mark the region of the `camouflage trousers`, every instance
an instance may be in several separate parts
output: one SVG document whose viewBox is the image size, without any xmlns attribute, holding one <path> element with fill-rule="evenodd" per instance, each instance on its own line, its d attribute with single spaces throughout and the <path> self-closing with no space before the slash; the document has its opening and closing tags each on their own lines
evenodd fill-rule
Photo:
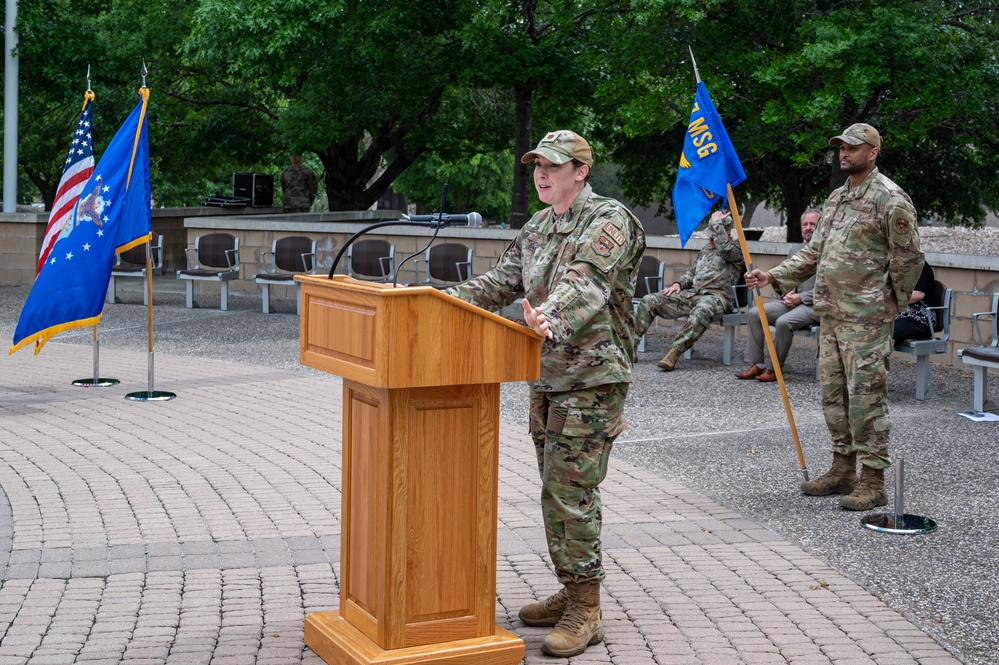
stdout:
<svg viewBox="0 0 999 665">
<path fill-rule="evenodd" d="M 530 399 L 530 430 L 535 446 L 542 484 L 541 507 L 550 556 L 560 582 L 583 582 L 603 578 L 600 536 L 602 521 L 599 485 L 606 475 L 613 442 L 625 426 L 623 411 L 629 383 L 616 383 L 570 392 L 543 392 L 532 389 Z"/>
<path fill-rule="evenodd" d="M 675 337 L 672 346 L 683 352 L 687 351 L 703 334 L 713 321 L 720 319 L 722 315 L 733 308 L 730 300 L 713 293 L 703 292 L 699 293 L 691 288 L 672 295 L 667 295 L 661 292 L 650 294 L 642 298 L 635 314 L 637 338 L 643 336 L 656 317 L 677 319 L 686 315 L 687 321 Z"/>
<path fill-rule="evenodd" d="M 821 402 L 826 423 L 832 438 L 832 452 L 842 454 L 857 453 L 858 460 L 864 465 L 877 469 L 888 468 L 891 463 L 888 451 L 889 436 L 892 424 L 888 414 L 887 381 L 889 358 L 892 348 L 892 322 L 846 322 L 822 315 L 820 322 L 819 358 L 821 386 Z"/>
</svg>

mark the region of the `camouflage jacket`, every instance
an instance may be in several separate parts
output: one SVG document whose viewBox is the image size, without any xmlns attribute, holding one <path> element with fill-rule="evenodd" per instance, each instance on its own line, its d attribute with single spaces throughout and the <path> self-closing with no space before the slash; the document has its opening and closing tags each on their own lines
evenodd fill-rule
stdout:
<svg viewBox="0 0 999 665">
<path fill-rule="evenodd" d="M 697 294 L 714 294 L 725 299 L 731 312 L 735 303 L 732 287 L 746 270 L 739 244 L 730 238 L 712 248 L 709 241 L 698 253 L 694 266 L 679 277 L 675 282 L 684 290 L 692 289 Z"/>
<path fill-rule="evenodd" d="M 792 290 L 800 295 L 801 299 L 801 304 L 808 307 L 813 306 L 813 301 L 815 280 L 815 276 L 813 275 L 797 286 Z M 792 257 L 808 245 L 804 243 L 793 243 L 788 253 L 788 258 Z"/>
<path fill-rule="evenodd" d="M 296 169 L 290 166 L 283 171 L 281 178 L 281 184 L 283 200 L 283 211 L 288 212 L 308 212 L 318 193 L 318 181 L 312 170 L 305 166 Z"/>
<path fill-rule="evenodd" d="M 904 191 L 875 168 L 858 188 L 850 188 L 850 182 L 834 191 L 823 205 L 818 227 L 809 245 L 794 256 L 770 271 L 778 293 L 785 293 L 808 276 L 815 274 L 814 307 L 816 313 L 847 321 L 867 321 L 888 322 L 895 318 L 900 308 L 904 308 L 921 272 L 924 258 L 920 245 L 914 206 Z"/>
<path fill-rule="evenodd" d="M 540 381 L 533 385 L 536 389 L 548 392 L 567 392 L 605 384 L 631 382 L 633 350 L 635 346 L 632 295 L 635 290 L 637 269 L 645 248 L 645 233 L 639 220 L 617 201 L 593 194 L 590 186 L 586 185 L 566 213 L 557 219 L 552 208 L 546 208 L 533 216 L 489 272 L 448 290 L 450 294 L 490 311 L 497 311 L 525 296 L 533 307 L 540 307 L 549 321 L 555 339 L 545 341 L 542 348 Z"/>
</svg>

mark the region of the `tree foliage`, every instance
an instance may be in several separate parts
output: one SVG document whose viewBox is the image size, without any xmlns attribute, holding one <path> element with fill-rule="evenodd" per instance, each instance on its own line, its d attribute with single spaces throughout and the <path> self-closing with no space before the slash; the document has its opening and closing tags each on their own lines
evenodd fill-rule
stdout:
<svg viewBox="0 0 999 665">
<path fill-rule="evenodd" d="M 688 45 L 745 166 L 749 180 L 736 191 L 742 201 L 764 202 L 795 217 L 843 180 L 826 140 L 857 120 L 877 126 L 885 139 L 878 167 L 909 192 L 922 216 L 974 225 L 999 204 L 999 124 L 994 100 L 999 64 L 995 7 L 942 0 L 586 0 L 568 4 L 539 0 L 429 0 L 390 3 L 364 0 L 21 0 L 19 19 L 21 70 L 21 167 L 48 202 L 61 173 L 66 141 L 82 99 L 86 66 L 93 70 L 98 153 L 134 103 L 141 62 L 149 64 L 151 143 L 154 197 L 161 204 L 189 204 L 227 185 L 235 170 L 279 171 L 290 152 L 313 152 L 321 162 L 331 209 L 366 209 L 395 182 L 412 197 L 433 205 L 444 178 L 451 180 L 454 205 L 489 211 L 499 219 L 523 219 L 532 203 L 518 159 L 548 130 L 570 127 L 592 139 L 599 164 L 613 160 L 622 191 L 635 203 L 668 202 L 695 86 Z"/>
<path fill-rule="evenodd" d="M 844 181 L 826 140 L 854 122 L 868 122 L 881 130 L 884 139 L 878 167 L 907 190 L 923 217 L 934 216 L 952 223 L 978 224 L 989 210 L 999 207 L 997 126 L 994 99 L 997 65 L 995 10 L 939 0 L 853 0 L 846 2 L 803 0 L 710 0 L 683 4 L 687 14 L 642 12 L 649 21 L 615 25 L 617 61 L 629 63 L 636 75 L 611 77 L 599 91 L 616 157 L 622 164 L 625 190 L 636 200 L 666 202 L 676 171 L 676 157 L 693 94 L 692 68 L 686 49 L 689 43 L 749 178 L 737 193 L 743 198 L 765 200 L 794 219 Z M 672 159 L 653 159 L 663 149 Z M 649 44 L 665 45 L 654 53 Z"/>
</svg>

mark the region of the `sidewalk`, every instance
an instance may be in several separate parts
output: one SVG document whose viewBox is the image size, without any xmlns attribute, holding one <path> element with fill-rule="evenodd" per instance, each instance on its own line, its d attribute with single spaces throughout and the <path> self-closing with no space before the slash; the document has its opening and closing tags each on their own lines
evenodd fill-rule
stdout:
<svg viewBox="0 0 999 665">
<path fill-rule="evenodd" d="M 230 311 L 183 308 L 183 292 L 155 293 L 156 389 L 178 393 L 170 402 L 140 403 L 123 400 L 124 393 L 147 389 L 145 308 L 138 304 L 107 305 L 101 328 L 101 375 L 120 378 L 119 387 L 82 389 L 69 384 L 92 373 L 90 331 L 61 336 L 35 357 L 23 349 L 0 365 L 0 663 L 319 663 L 301 641 L 304 615 L 337 606 L 340 490 L 340 381 L 297 365 L 297 320 L 290 300 L 279 314 L 262 315 L 258 299 L 230 297 Z M 660 664 L 792 663 L 806 665 L 990 663 L 999 645 L 995 600 L 995 481 L 988 464 L 919 491 L 929 474 L 947 471 L 924 458 L 911 464 L 912 501 L 906 511 L 930 515 L 942 525 L 936 533 L 917 537 L 887 536 L 859 529 L 859 515 L 832 509 L 833 500 L 804 500 L 795 490 L 800 477 L 779 403 L 736 381 L 720 362 L 720 343 L 701 341 L 707 358 L 684 363 L 672 376 L 654 370 L 666 336 L 654 330 L 629 401 L 630 430 L 621 437 L 604 490 L 605 560 L 604 615 L 608 638 L 572 663 Z M 545 629 L 525 628 L 515 616 L 522 603 L 555 591 L 540 524 L 534 454 L 525 426 L 525 389 L 515 384 L 503 387 L 496 619 L 527 642 L 527 663 L 565 662 L 539 655 Z M 997 428 L 956 417 L 952 410 L 970 405 L 970 379 L 956 373 L 943 402 L 920 404 L 893 382 L 892 414 L 905 449 L 920 440 L 961 455 L 994 448 Z M 813 404 L 795 413 L 814 476 L 823 471 L 823 421 Z M 793 351 L 789 377 L 792 402 L 808 404 L 817 391 L 805 349 Z M 0 330 L 8 340 L 27 289 L 0 289 Z M 906 369 L 893 367 L 893 376 L 904 386 Z"/>
</svg>

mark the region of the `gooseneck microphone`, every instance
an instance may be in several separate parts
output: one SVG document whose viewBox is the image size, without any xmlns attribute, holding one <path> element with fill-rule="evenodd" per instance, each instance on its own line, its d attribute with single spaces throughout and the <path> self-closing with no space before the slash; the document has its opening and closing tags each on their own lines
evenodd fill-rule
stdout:
<svg viewBox="0 0 999 665">
<path fill-rule="evenodd" d="M 440 229 L 451 226 L 459 226 L 482 227 L 482 217 L 477 211 L 465 214 L 448 214 L 443 212 L 448 186 L 445 182 L 443 188 L 439 213 L 424 215 L 403 216 L 403 219 L 377 222 L 363 228 L 348 238 L 336 255 L 327 278 L 332 279 L 345 252 L 359 237 L 375 229 L 390 226 L 410 226 L 432 228 L 434 232 L 430 240 L 425 247 L 404 259 L 397 266 L 392 276 L 392 283 L 396 283 L 399 270 L 402 264 L 425 251 L 437 236 Z"/>
</svg>

